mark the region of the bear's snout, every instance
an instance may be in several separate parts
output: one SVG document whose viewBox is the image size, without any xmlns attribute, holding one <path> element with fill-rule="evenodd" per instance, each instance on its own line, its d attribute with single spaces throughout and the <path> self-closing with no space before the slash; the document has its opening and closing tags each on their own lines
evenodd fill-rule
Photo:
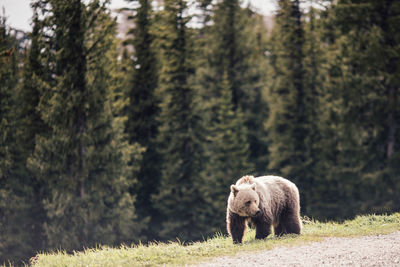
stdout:
<svg viewBox="0 0 400 267">
<path fill-rule="evenodd" d="M 257 217 L 261 215 L 261 213 L 260 209 L 256 210 L 251 216 L 252 217 Z"/>
</svg>

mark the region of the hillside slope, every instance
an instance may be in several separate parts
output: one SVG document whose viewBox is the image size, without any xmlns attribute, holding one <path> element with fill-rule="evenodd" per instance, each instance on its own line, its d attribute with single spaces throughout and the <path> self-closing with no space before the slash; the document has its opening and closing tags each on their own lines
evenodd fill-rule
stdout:
<svg viewBox="0 0 400 267">
<path fill-rule="evenodd" d="M 283 247 L 298 247 L 304 245 L 308 245 L 313 242 L 329 242 L 326 244 L 331 244 L 337 242 L 335 238 L 368 236 L 393 233 L 400 231 L 400 213 L 389 215 L 375 215 L 361 216 L 357 217 L 353 220 L 346 221 L 342 223 L 331 222 L 323 223 L 307 219 L 303 219 L 304 226 L 303 233 L 299 236 L 287 236 L 280 238 L 271 236 L 264 240 L 254 240 L 255 231 L 249 231 L 245 237 L 245 241 L 243 245 L 233 245 L 230 238 L 221 234 L 202 242 L 197 242 L 189 244 L 185 244 L 181 242 L 159 243 L 154 243 L 147 245 L 123 246 L 119 248 L 100 247 L 95 249 L 89 249 L 83 252 L 76 252 L 72 254 L 61 252 L 46 254 L 39 254 L 31 260 L 30 265 L 35 266 L 139 266 L 149 265 L 154 266 L 161 265 L 179 265 L 192 264 L 208 261 L 212 259 L 212 263 L 215 263 L 215 257 L 224 257 L 222 256 L 234 257 L 243 253 L 250 254 L 277 248 L 286 249 Z M 395 239 L 399 235 L 394 234 Z M 323 241 L 326 237 L 328 240 Z"/>
</svg>

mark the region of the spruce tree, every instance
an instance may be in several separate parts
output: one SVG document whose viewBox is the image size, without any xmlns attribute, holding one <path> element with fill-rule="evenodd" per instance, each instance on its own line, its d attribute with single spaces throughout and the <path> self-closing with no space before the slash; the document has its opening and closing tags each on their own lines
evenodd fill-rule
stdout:
<svg viewBox="0 0 400 267">
<path fill-rule="evenodd" d="M 264 29 L 261 25 L 260 17 L 248 9 L 242 9 L 237 1 L 219 1 L 215 5 L 210 19 L 214 24 L 205 27 L 201 52 L 202 58 L 197 71 L 197 82 L 203 92 L 205 104 L 213 106 L 214 98 L 218 98 L 219 85 L 224 82 L 225 76 L 230 85 L 232 96 L 233 109 L 240 109 L 244 115 L 244 119 L 249 147 L 249 157 L 242 160 L 255 163 L 251 173 L 265 174 L 267 162 L 267 150 L 263 123 L 267 113 L 266 104 L 262 96 L 264 69 L 266 61 L 264 55 L 264 43 L 261 37 Z M 210 106 L 210 111 L 215 114 L 214 108 Z"/>
<path fill-rule="evenodd" d="M 154 38 L 151 32 L 152 24 L 152 1 L 148 0 L 133 1 L 139 4 L 134 17 L 134 22 L 135 26 L 130 32 L 133 36 L 134 58 L 130 73 L 131 77 L 129 87 L 129 105 L 127 110 L 128 114 L 128 125 L 127 130 L 131 143 L 137 142 L 146 149 L 143 158 L 138 176 L 138 183 L 135 187 L 135 192 L 137 195 L 136 207 L 141 217 L 145 217 L 149 216 L 153 221 L 150 225 L 155 225 L 156 216 L 157 214 L 151 201 L 151 195 L 157 192 L 157 186 L 160 176 L 159 169 L 154 167 L 160 164 L 155 142 L 159 122 L 156 118 L 159 112 L 159 101 L 155 92 L 157 85 L 158 77 L 157 62 L 156 55 L 154 51 Z M 151 232 L 154 230 L 150 229 L 147 235 L 152 239 Z"/>
<path fill-rule="evenodd" d="M 16 68 L 14 51 L 15 53 L 15 47 L 11 45 L 11 37 L 7 29 L 5 17 L 0 16 L 0 53 L 1 65 L 0 73 L 1 77 L 0 92 L 1 109 L 0 116 L 1 137 L 0 162 L 0 177 L 6 177 L 12 164 L 12 159 L 9 146 L 9 141 L 11 137 L 12 131 L 11 127 L 12 121 L 11 117 L 13 96 L 12 92 L 13 88 L 16 84 Z"/>
<path fill-rule="evenodd" d="M 242 99 L 243 104 L 242 111 L 244 113 L 245 123 L 247 130 L 247 138 L 249 145 L 249 160 L 254 166 L 252 174 L 257 175 L 264 175 L 268 174 L 268 145 L 267 132 L 264 125 L 269 113 L 269 109 L 265 94 L 266 82 L 269 78 L 265 70 L 268 64 L 268 59 L 265 53 L 267 46 L 267 29 L 264 23 L 264 17 L 247 8 L 242 11 L 244 18 L 243 24 L 245 25 L 241 39 L 246 41 L 242 50 L 247 51 L 244 60 L 248 68 L 241 68 L 240 73 L 244 72 L 245 74 L 243 78 L 244 82 L 242 87 L 245 93 L 244 99 Z"/>
<path fill-rule="evenodd" d="M 397 165 L 398 156 L 397 143 L 399 136 L 397 129 L 399 115 L 398 100 L 398 90 L 399 84 L 396 78 L 399 72 L 398 63 L 398 54 L 400 5 L 395 1 L 365 1 L 361 3 L 357 1 L 339 1 L 333 8 L 331 24 L 341 25 L 338 29 L 334 45 L 339 48 L 331 53 L 336 59 L 330 66 L 333 73 L 330 86 L 332 90 L 333 99 L 339 104 L 341 109 L 334 114 L 341 119 L 339 125 L 343 130 L 339 145 L 338 158 L 341 171 L 347 178 L 347 183 L 358 190 L 349 190 L 349 197 L 357 210 L 368 212 L 378 212 L 398 210 L 394 202 L 398 199 L 399 175 Z"/>
<path fill-rule="evenodd" d="M 184 16 L 187 9 L 185 0 L 165 0 L 164 4 L 161 42 L 162 52 L 162 67 L 160 71 L 160 78 L 159 87 L 162 98 L 161 107 L 159 118 L 160 123 L 158 139 L 159 150 L 162 157 L 161 178 L 158 194 L 154 195 L 153 201 L 163 220 L 159 236 L 164 239 L 169 239 L 177 237 L 182 240 L 191 240 L 200 238 L 206 227 L 205 218 L 201 216 L 205 207 L 204 197 L 200 187 L 203 183 L 200 174 L 203 162 L 203 151 L 201 141 L 203 133 L 202 122 L 196 102 L 198 96 L 188 80 L 193 72 L 190 65 L 190 36 L 186 25 L 188 18 Z"/>
<path fill-rule="evenodd" d="M 215 117 L 208 129 L 207 141 L 208 145 L 206 154 L 207 158 L 207 164 L 202 172 L 204 183 L 203 189 L 207 203 L 206 215 L 209 228 L 205 234 L 211 234 L 225 230 L 226 226 L 225 218 L 226 216 L 226 201 L 230 191 L 230 185 L 235 183 L 237 179 L 245 175 L 249 174 L 254 167 L 248 160 L 249 156 L 249 146 L 247 142 L 247 131 L 244 121 L 244 116 L 240 108 L 234 110 L 232 102 L 232 94 L 231 87 L 226 73 L 222 82 L 218 87 L 218 96 L 213 100 L 215 105 L 213 109 L 215 113 Z"/>
<path fill-rule="evenodd" d="M 44 229 L 50 247 L 61 247 L 67 250 L 80 249 L 98 244 L 117 244 L 123 241 L 133 241 L 141 225 L 135 224 L 134 199 L 128 191 L 134 180 L 132 176 L 130 163 L 132 155 L 139 153 L 124 141 L 122 125 L 113 118 L 110 87 L 110 74 L 106 66 L 112 65 L 111 59 L 107 54 L 111 46 L 115 30 L 115 22 L 109 18 L 105 6 L 108 2 L 92 1 L 86 5 L 78 0 L 67 3 L 57 0 L 51 0 L 46 7 L 44 22 L 51 23 L 53 32 L 49 40 L 52 53 L 48 63 L 52 72 L 51 88 L 42 95 L 38 108 L 42 119 L 50 130 L 37 136 L 34 153 L 28 160 L 29 168 L 41 182 L 45 182 L 49 191 L 43 201 L 47 217 Z"/>
<path fill-rule="evenodd" d="M 304 141 L 307 146 L 305 153 L 307 158 L 307 174 L 310 178 L 310 182 L 306 192 L 308 201 L 307 206 L 304 211 L 311 216 L 322 219 L 335 219 L 340 213 L 342 218 L 349 216 L 349 212 L 352 208 L 352 205 L 348 203 L 348 191 L 346 185 L 346 175 L 340 172 L 336 165 L 337 149 L 337 134 L 342 131 L 337 128 L 337 123 L 336 119 L 332 114 L 333 110 L 338 109 L 337 104 L 330 95 L 330 91 L 327 80 L 329 80 L 329 73 L 326 68 L 329 64 L 329 50 L 332 49 L 330 37 L 330 30 L 327 21 L 330 11 L 330 7 L 325 9 L 315 8 L 313 5 L 319 1 L 309 1 L 310 7 L 304 15 L 304 34 L 305 38 L 304 47 L 304 84 L 307 91 L 306 97 L 307 131 L 307 137 Z"/>
<path fill-rule="evenodd" d="M 31 43 L 25 57 L 22 78 L 20 85 L 17 92 L 17 104 L 19 107 L 17 115 L 17 131 L 16 135 L 18 146 L 15 147 L 15 165 L 13 168 L 13 175 L 21 184 L 25 184 L 27 188 L 25 195 L 29 211 L 25 220 L 31 230 L 31 238 L 24 242 L 31 244 L 31 253 L 42 250 L 46 248 L 46 238 L 44 234 L 43 226 L 46 220 L 46 214 L 42 202 L 47 191 L 46 184 L 41 181 L 26 167 L 28 157 L 33 153 L 35 146 L 35 136 L 42 133 L 47 132 L 47 128 L 41 117 L 37 109 L 42 94 L 46 89 L 46 69 L 43 63 L 46 53 L 41 53 L 40 49 L 44 46 L 42 35 L 43 28 L 38 15 L 40 3 L 36 2 L 32 6 L 34 13 L 32 20 L 33 26 L 32 32 L 29 35 Z"/>
<path fill-rule="evenodd" d="M 24 145 L 19 137 L 23 131 L 21 124 L 20 114 L 24 108 L 19 100 L 19 94 L 20 84 L 18 83 L 21 79 L 20 68 L 24 54 L 19 45 L 17 38 L 6 24 L 6 20 L 0 16 L 0 73 L 1 79 L 0 90 L 0 99 L 1 103 L 0 112 L 0 185 L 0 245 L 0 262 L 10 262 L 17 264 L 34 254 L 36 248 L 40 249 L 40 242 L 35 239 L 38 228 L 32 217 L 32 212 L 35 208 L 32 202 L 32 187 L 30 181 L 30 177 L 25 176 L 25 163 L 23 159 L 26 152 Z M 32 229 L 30 232 L 24 229 Z"/>
<path fill-rule="evenodd" d="M 15 89 L 18 79 L 18 65 L 17 61 L 18 47 L 6 23 L 6 18 L 0 15 L 0 116 L 0 264 L 9 261 L 20 260 L 28 254 L 29 247 L 24 243 L 24 239 L 29 235 L 19 227 L 24 226 L 22 222 L 26 218 L 24 212 L 26 208 L 24 204 L 23 189 L 24 185 L 19 183 L 12 174 L 12 169 L 15 164 L 14 149 L 16 145 L 15 135 L 16 131 L 15 120 L 16 116 L 15 109 Z"/>
<path fill-rule="evenodd" d="M 238 46 L 240 35 L 239 31 L 244 27 L 239 22 L 240 14 L 239 16 L 240 10 L 239 1 L 221 1 L 216 7 L 214 18 L 215 25 L 214 29 L 216 32 L 213 37 L 217 38 L 218 50 L 218 54 L 213 54 L 213 58 L 214 62 L 222 62 L 216 66 L 219 66 L 217 70 L 221 81 L 224 74 L 224 69 L 227 73 L 228 79 L 232 85 L 231 87 L 232 91 L 232 100 L 234 108 L 240 107 L 239 101 L 243 99 L 244 93 L 240 85 L 241 80 L 235 77 L 238 73 L 238 64 L 243 63 L 242 59 L 243 55 L 242 52 Z"/>
<path fill-rule="evenodd" d="M 206 216 L 210 226 L 208 234 L 225 229 L 226 198 L 229 193 L 229 186 L 242 176 L 248 174 L 265 174 L 267 162 L 267 149 L 263 125 L 268 110 L 262 94 L 266 61 L 264 55 L 265 41 L 262 37 L 265 29 L 258 15 L 248 9 L 242 9 L 239 5 L 239 1 L 217 1 L 209 18 L 214 23 L 200 30 L 202 38 L 198 41 L 199 51 L 199 60 L 196 71 L 196 84 L 202 95 L 203 114 L 207 131 L 207 139 L 205 143 L 207 162 L 202 172 L 205 182 L 204 190 L 207 203 Z"/>
<path fill-rule="evenodd" d="M 271 42 L 270 70 L 269 74 L 268 103 L 270 113 L 266 125 L 269 141 L 269 168 L 277 174 L 287 177 L 298 185 L 301 196 L 303 207 L 307 207 L 308 203 L 307 191 L 310 187 L 313 177 L 310 167 L 313 159 L 309 157 L 310 147 L 309 137 L 311 127 L 309 113 L 312 104 L 311 100 L 313 96 L 305 85 L 304 52 L 304 31 L 299 1 L 280 0 L 279 7 Z"/>
</svg>

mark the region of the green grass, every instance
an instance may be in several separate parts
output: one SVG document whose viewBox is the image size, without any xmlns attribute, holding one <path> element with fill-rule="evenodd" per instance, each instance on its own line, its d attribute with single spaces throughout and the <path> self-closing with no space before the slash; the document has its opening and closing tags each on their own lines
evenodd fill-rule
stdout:
<svg viewBox="0 0 400 267">
<path fill-rule="evenodd" d="M 209 260 L 213 257 L 229 255 L 233 255 L 240 252 L 244 252 L 266 250 L 281 246 L 296 246 L 322 240 L 327 237 L 352 237 L 368 235 L 385 234 L 400 230 L 400 213 L 384 216 L 373 215 L 365 216 L 359 216 L 354 219 L 340 223 L 331 222 L 323 223 L 305 218 L 303 221 L 303 233 L 299 236 L 287 236 L 279 238 L 271 236 L 264 240 L 254 240 L 255 231 L 251 230 L 246 234 L 244 244 L 242 245 L 233 245 L 230 238 L 221 234 L 202 242 L 197 242 L 189 244 L 183 244 L 179 242 L 161 243 L 154 243 L 147 245 L 138 245 L 130 247 L 123 246 L 119 248 L 102 247 L 72 254 L 61 252 L 46 254 L 38 254 L 33 266 L 131 266 L 184 265 Z"/>
</svg>

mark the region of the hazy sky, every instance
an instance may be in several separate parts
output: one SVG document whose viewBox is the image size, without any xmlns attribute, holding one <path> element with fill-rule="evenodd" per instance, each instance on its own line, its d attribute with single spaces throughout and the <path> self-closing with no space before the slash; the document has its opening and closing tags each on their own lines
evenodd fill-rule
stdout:
<svg viewBox="0 0 400 267">
<path fill-rule="evenodd" d="M 30 6 L 30 0 L 0 0 L 1 15 L 3 15 L 3 7 L 5 10 L 5 14 L 7 18 L 7 24 L 11 25 L 12 27 L 26 31 L 31 30 L 30 21 L 32 14 Z M 251 2 L 251 6 L 260 13 L 264 14 L 268 14 L 272 12 L 275 8 L 275 0 L 246 0 L 243 1 L 246 6 L 248 2 Z M 111 0 L 111 8 L 118 8 L 129 5 L 123 0 Z"/>
</svg>

